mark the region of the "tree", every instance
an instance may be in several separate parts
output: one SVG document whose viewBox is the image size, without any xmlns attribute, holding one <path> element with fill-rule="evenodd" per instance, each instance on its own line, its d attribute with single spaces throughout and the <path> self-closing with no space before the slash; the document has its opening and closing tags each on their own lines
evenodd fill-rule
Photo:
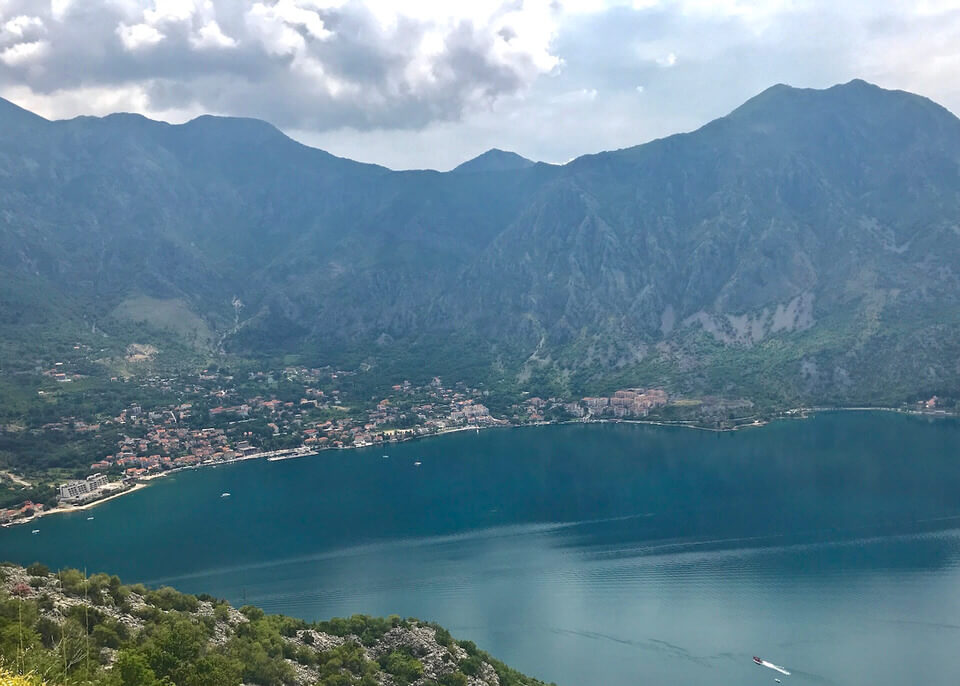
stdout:
<svg viewBox="0 0 960 686">
<path fill-rule="evenodd" d="M 122 650 L 117 653 L 116 660 L 110 672 L 108 682 L 110 686 L 159 686 L 163 683 L 158 679 L 149 665 L 146 656 L 134 650 Z"/>
</svg>

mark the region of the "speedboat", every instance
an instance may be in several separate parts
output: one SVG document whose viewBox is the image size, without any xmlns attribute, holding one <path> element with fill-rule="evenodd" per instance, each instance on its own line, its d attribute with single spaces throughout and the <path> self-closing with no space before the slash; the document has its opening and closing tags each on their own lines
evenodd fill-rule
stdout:
<svg viewBox="0 0 960 686">
<path fill-rule="evenodd" d="M 231 497 L 229 496 L 232 495 L 228 492 L 223 492 L 220 497 L 223 498 Z"/>
<path fill-rule="evenodd" d="M 790 672 L 782 667 L 770 662 L 764 660 L 754 655 L 753 660 L 755 664 L 771 669 L 780 673 L 784 675 L 790 675 Z"/>
<path fill-rule="evenodd" d="M 89 516 L 88 518 L 87 516 L 87 521 L 89 521 L 94 520 L 94 516 Z"/>
<path fill-rule="evenodd" d="M 414 461 L 414 466 L 421 466 L 422 463 L 420 461 L 416 461 L 415 463 Z"/>
<path fill-rule="evenodd" d="M 38 534 L 40 531 L 39 529 L 35 529 L 30 533 L 34 534 Z"/>
</svg>

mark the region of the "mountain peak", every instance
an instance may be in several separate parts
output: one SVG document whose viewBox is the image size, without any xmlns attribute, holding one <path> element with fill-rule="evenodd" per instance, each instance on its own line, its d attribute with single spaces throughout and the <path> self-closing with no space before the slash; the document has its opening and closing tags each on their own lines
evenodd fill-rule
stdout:
<svg viewBox="0 0 960 686">
<path fill-rule="evenodd" d="M 0 98 L 0 128 L 4 133 L 11 134 L 19 134 L 25 131 L 30 127 L 48 123 L 48 120 L 21 107 L 5 99 Z"/>
<path fill-rule="evenodd" d="M 455 172 L 468 173 L 515 170 L 527 168 L 533 166 L 534 162 L 516 153 L 493 148 L 478 156 L 461 164 L 452 170 Z"/>
<path fill-rule="evenodd" d="M 915 135 L 934 130 L 950 130 L 954 136 L 960 123 L 948 110 L 925 97 L 904 91 L 884 88 L 860 79 L 854 79 L 848 82 L 821 89 L 793 87 L 781 84 L 770 87 L 747 101 L 727 116 L 707 125 L 724 127 L 733 122 L 747 125 L 749 131 L 778 131 L 784 134 L 816 131 L 873 136 Z"/>
</svg>

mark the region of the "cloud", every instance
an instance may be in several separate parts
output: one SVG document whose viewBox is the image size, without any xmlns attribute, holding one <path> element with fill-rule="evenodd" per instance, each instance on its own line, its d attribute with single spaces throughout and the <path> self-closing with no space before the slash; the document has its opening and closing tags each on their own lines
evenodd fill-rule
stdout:
<svg viewBox="0 0 960 686">
<path fill-rule="evenodd" d="M 33 16 L 19 15 L 10 19 L 3 24 L 0 34 L 4 39 L 13 38 L 21 39 L 34 32 L 43 32 L 45 28 L 43 21 L 39 17 Z"/>
<path fill-rule="evenodd" d="M 31 42 L 24 42 L 15 44 L 5 49 L 0 52 L 0 61 L 9 66 L 16 66 L 33 62 L 42 57 L 50 48 L 48 41 L 33 41 Z"/>
<path fill-rule="evenodd" d="M 151 25 L 143 23 L 128 26 L 121 23 L 116 30 L 117 34 L 120 38 L 125 49 L 129 51 L 134 51 L 157 44 L 165 38 L 164 34 Z"/>
<path fill-rule="evenodd" d="M 659 66 L 667 68 L 671 67 L 675 65 L 677 61 L 677 57 L 675 53 L 671 52 L 663 56 L 656 58 L 656 62 Z"/>
<path fill-rule="evenodd" d="M 558 12 L 548 0 L 477 0 L 468 6 L 432 0 L 402 3 L 384 0 L 57 0 L 49 5 L 33 0 L 7 0 L 0 4 L 0 23 L 6 43 L 0 41 L 0 94 L 14 88 L 30 94 L 24 107 L 38 101 L 53 109 L 46 116 L 70 116 L 76 99 L 68 94 L 79 89 L 135 89 L 144 95 L 145 113 L 196 110 L 264 118 L 280 126 L 321 131 L 340 127 L 408 129 L 461 118 L 465 112 L 490 107 L 499 99 L 524 92 L 541 76 L 557 69 L 561 62 L 551 49 Z M 43 29 L 47 35 L 25 38 L 27 32 Z"/>
<path fill-rule="evenodd" d="M 225 35 L 219 25 L 215 20 L 210 20 L 199 28 L 195 36 L 191 36 L 190 40 L 193 47 L 199 49 L 222 49 L 237 47 L 237 41 L 229 36 Z"/>
</svg>

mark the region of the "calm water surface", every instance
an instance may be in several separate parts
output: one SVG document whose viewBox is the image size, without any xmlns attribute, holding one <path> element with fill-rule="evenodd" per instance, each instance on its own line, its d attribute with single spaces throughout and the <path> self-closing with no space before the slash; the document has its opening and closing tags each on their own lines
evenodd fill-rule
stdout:
<svg viewBox="0 0 960 686">
<path fill-rule="evenodd" d="M 774 672 L 751 665 L 754 653 L 788 668 L 791 684 L 954 685 L 960 682 L 960 423 L 877 413 L 827 413 L 807 421 L 786 421 L 730 434 L 632 425 L 562 426 L 456 434 L 382 449 L 328 452 L 316 457 L 273 463 L 258 461 L 176 475 L 144 490 L 81 514 L 44 517 L 35 536 L 27 526 L 0 531 L 0 558 L 109 571 L 131 582 L 162 583 L 308 619 L 356 613 L 398 614 L 435 620 L 527 673 L 568 686 L 655 684 L 773 684 Z"/>
</svg>

